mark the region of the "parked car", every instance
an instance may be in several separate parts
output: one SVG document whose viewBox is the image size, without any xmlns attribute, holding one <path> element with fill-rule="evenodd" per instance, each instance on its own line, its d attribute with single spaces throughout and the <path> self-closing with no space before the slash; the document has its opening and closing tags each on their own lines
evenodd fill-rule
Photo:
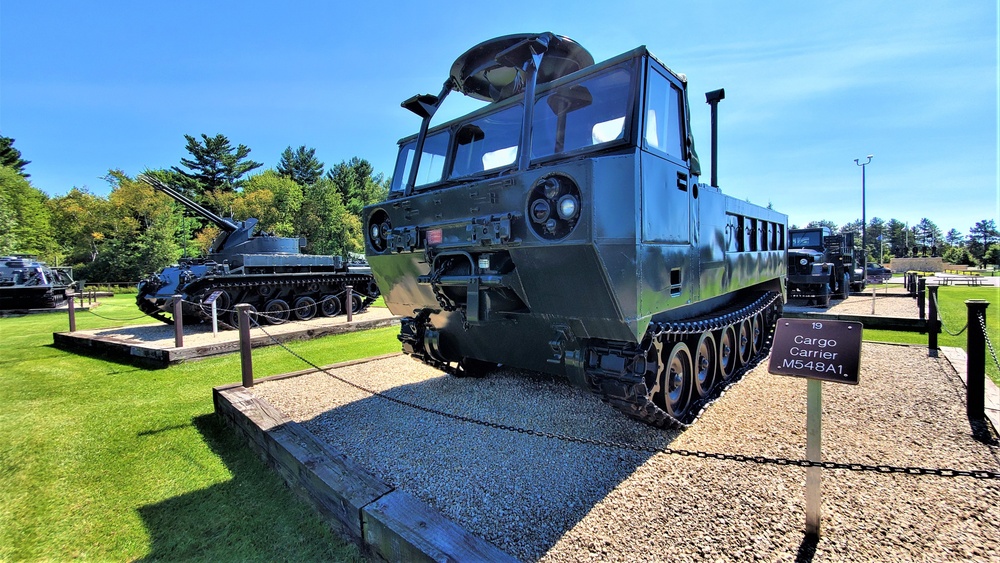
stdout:
<svg viewBox="0 0 1000 563">
<path fill-rule="evenodd" d="M 871 283 L 880 283 L 892 277 L 892 271 L 888 268 L 876 263 L 867 263 L 866 272 L 866 276 Z"/>
</svg>

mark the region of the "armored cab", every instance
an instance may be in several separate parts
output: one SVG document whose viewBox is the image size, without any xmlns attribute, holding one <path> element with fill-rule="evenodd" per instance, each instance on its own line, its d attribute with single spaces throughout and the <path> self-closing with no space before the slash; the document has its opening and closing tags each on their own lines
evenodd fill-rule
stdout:
<svg viewBox="0 0 1000 563">
<path fill-rule="evenodd" d="M 67 292 L 71 292 L 75 285 L 71 268 L 51 267 L 32 256 L 19 255 L 15 256 L 0 257 L 0 309 L 9 310 L 13 309 L 54 308 L 66 299 Z"/>
<path fill-rule="evenodd" d="M 683 425 L 763 354 L 783 302 L 787 216 L 725 195 L 715 186 L 699 182 L 701 171 L 690 131 L 687 82 L 641 47 L 598 64 L 576 41 L 549 33 L 512 35 L 486 41 L 457 58 L 439 95 L 417 95 L 402 104 L 422 118 L 418 134 L 402 139 L 388 200 L 364 209 L 367 259 L 392 313 L 404 316 L 399 337 L 406 353 L 454 375 L 473 375 L 499 364 L 563 375 L 631 416 L 659 426 Z M 489 103 L 479 110 L 446 123 L 430 124 L 435 113 L 452 90 Z M 714 115 L 722 90 L 707 95 Z"/>
<path fill-rule="evenodd" d="M 353 313 L 365 310 L 380 294 L 368 267 L 350 267 L 339 257 L 300 254 L 305 239 L 274 236 L 257 230 L 257 218 L 239 222 L 218 216 L 150 175 L 144 175 L 139 178 L 222 229 L 205 258 L 185 259 L 140 282 L 136 303 L 143 312 L 166 323 L 172 323 L 173 295 L 181 295 L 184 322 L 197 322 L 208 319 L 211 309 L 207 302 L 212 296 L 217 309 L 228 324 L 236 326 L 238 322 L 234 306 L 240 303 L 250 304 L 252 310 L 261 312 L 263 321 L 273 324 L 283 323 L 289 319 L 308 320 L 317 315 L 335 316 L 351 305 Z M 347 303 L 347 285 L 353 287 L 351 303 Z"/>
</svg>

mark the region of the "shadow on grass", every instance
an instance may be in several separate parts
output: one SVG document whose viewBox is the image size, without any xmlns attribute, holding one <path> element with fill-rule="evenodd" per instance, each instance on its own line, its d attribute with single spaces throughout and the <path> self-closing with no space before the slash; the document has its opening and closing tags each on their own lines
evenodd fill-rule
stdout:
<svg viewBox="0 0 1000 563">
<path fill-rule="evenodd" d="M 214 413 L 193 418 L 193 423 L 210 449 L 218 456 L 233 476 L 230 480 L 137 509 L 150 536 L 150 552 L 142 561 L 177 560 L 230 561 L 236 560 L 287 561 L 312 560 L 345 561 L 361 560 L 356 549 L 341 542 L 319 521 L 314 512 L 290 491 Z"/>
</svg>

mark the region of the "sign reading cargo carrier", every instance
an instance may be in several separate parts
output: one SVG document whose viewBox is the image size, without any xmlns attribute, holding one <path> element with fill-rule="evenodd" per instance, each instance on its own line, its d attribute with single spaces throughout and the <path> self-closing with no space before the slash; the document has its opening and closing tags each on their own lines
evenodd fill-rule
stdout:
<svg viewBox="0 0 1000 563">
<path fill-rule="evenodd" d="M 770 373 L 857 385 L 859 381 L 860 355 L 863 325 L 857 322 L 780 318 L 776 326 L 768 369 Z"/>
</svg>

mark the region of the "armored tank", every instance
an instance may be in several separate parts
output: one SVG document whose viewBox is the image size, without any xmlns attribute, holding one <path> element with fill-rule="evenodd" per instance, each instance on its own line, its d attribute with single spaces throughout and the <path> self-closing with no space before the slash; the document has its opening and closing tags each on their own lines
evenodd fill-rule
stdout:
<svg viewBox="0 0 1000 563">
<path fill-rule="evenodd" d="M 690 129 L 687 81 L 640 47 L 598 64 L 584 48 L 569 38 L 546 33 L 503 36 L 477 45 L 456 59 L 439 95 L 416 95 L 401 104 L 422 118 L 418 134 L 402 139 L 387 201 L 364 208 L 367 258 L 391 312 L 404 317 L 399 338 L 405 353 L 455 376 L 480 375 L 498 364 L 561 375 L 634 418 L 665 428 L 688 425 L 708 403 L 765 355 L 784 302 L 786 215 L 723 194 L 718 187 L 714 153 L 710 185 L 700 182 L 701 170 Z M 431 126 L 432 117 L 452 90 L 489 103 L 458 119 Z M 711 109 L 713 154 L 716 148 L 717 108 L 723 89 L 705 94 Z"/>
<path fill-rule="evenodd" d="M 20 255 L 14 256 L 0 257 L 0 310 L 42 308 L 54 308 L 65 300 L 67 292 L 72 290 L 75 284 L 72 278 L 72 270 L 68 268 L 51 267 L 32 256 Z"/>
<path fill-rule="evenodd" d="M 340 257 L 308 255 L 299 252 L 306 242 L 304 238 L 279 237 L 258 231 L 255 217 L 240 222 L 218 216 L 152 176 L 142 175 L 141 180 L 177 201 L 193 212 L 210 221 L 222 230 L 205 258 L 182 259 L 177 265 L 170 266 L 140 282 L 138 287 L 137 306 L 145 313 L 168 324 L 172 323 L 173 295 L 182 295 L 184 323 L 210 320 L 212 297 L 223 321 L 235 327 L 239 323 L 233 306 L 240 303 L 250 304 L 252 311 L 259 311 L 264 322 L 279 324 L 291 319 L 308 320 L 317 315 L 334 316 L 352 306 L 352 312 L 364 311 L 379 295 L 378 285 L 367 267 L 351 268 Z M 351 303 L 347 303 L 347 285 L 353 287 Z"/>
</svg>

